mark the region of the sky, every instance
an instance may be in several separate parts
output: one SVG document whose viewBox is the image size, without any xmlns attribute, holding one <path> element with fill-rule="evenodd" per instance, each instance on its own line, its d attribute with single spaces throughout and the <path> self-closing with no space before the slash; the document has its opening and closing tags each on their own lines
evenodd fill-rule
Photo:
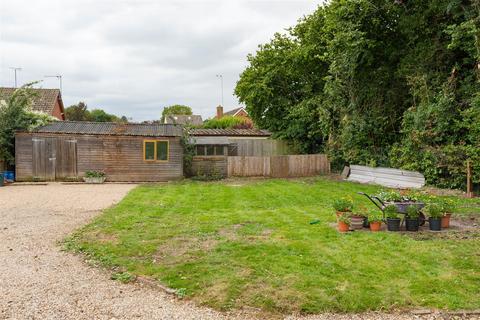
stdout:
<svg viewBox="0 0 480 320">
<path fill-rule="evenodd" d="M 259 44 L 268 42 L 276 32 L 283 32 L 287 28 L 295 25 L 298 19 L 313 12 L 322 1 L 305 0 L 287 1 L 245 1 L 225 0 L 221 1 L 85 0 L 0 0 L 0 86 L 14 87 L 14 72 L 11 67 L 23 68 L 17 74 L 17 86 L 34 81 L 41 81 L 36 87 L 59 88 L 59 79 L 44 77 L 50 75 L 62 75 L 63 99 L 65 107 L 82 101 L 86 102 L 89 109 L 100 108 L 120 116 L 124 115 L 133 121 L 154 120 L 160 118 L 163 107 L 174 104 L 184 104 L 192 107 L 194 114 L 200 114 L 204 119 L 214 116 L 216 106 L 222 102 L 221 80 L 217 75 L 223 75 L 224 99 L 225 112 L 240 105 L 234 94 L 235 85 L 247 64 L 247 54 L 255 52 Z"/>
</svg>

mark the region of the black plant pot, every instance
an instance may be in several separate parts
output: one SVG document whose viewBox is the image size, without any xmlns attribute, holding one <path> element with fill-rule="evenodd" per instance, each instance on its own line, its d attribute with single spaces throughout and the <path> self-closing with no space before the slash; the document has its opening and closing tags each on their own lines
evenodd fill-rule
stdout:
<svg viewBox="0 0 480 320">
<path fill-rule="evenodd" d="M 365 217 L 363 222 L 363 226 L 364 228 L 368 228 L 370 227 L 370 223 L 369 222 L 368 217 Z"/>
<path fill-rule="evenodd" d="M 400 229 L 400 223 L 401 219 L 399 218 L 387 218 L 387 230 L 390 231 L 399 231 Z"/>
<path fill-rule="evenodd" d="M 429 229 L 433 231 L 441 231 L 441 218 L 434 218 L 430 217 L 429 220 Z"/>
<path fill-rule="evenodd" d="M 412 219 L 406 218 L 406 230 L 409 231 L 418 231 L 419 229 L 419 219 Z"/>
</svg>

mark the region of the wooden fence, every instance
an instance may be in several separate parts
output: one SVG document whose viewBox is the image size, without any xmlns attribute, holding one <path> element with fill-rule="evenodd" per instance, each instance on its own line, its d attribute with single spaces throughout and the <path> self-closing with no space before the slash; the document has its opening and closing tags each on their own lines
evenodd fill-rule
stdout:
<svg viewBox="0 0 480 320">
<path fill-rule="evenodd" d="M 234 176 L 250 177 L 257 176 L 282 178 L 287 177 L 300 177 L 311 176 L 330 173 L 330 163 L 326 155 L 322 154 L 312 154 L 310 155 L 296 155 L 274 156 L 267 156 L 263 157 L 259 156 L 232 156 L 228 157 L 227 170 L 229 177 Z"/>
<path fill-rule="evenodd" d="M 247 139 L 229 138 L 229 141 L 235 151 L 232 155 L 237 156 L 268 156 L 285 155 L 289 154 L 290 149 L 286 141 L 270 139 Z"/>
</svg>

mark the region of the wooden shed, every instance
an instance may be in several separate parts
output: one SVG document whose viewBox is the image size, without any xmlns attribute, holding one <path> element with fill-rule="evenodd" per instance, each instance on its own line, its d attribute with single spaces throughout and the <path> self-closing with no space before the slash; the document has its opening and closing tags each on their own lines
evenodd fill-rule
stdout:
<svg viewBox="0 0 480 320">
<path fill-rule="evenodd" d="M 182 134 L 183 126 L 168 124 L 129 124 L 62 121 L 52 123 L 33 132 L 17 132 L 15 136 L 16 158 L 16 181 L 33 181 L 78 180 L 89 170 L 102 171 L 106 173 L 108 181 L 150 182 L 175 180 L 183 178 L 183 149 L 180 142 Z"/>
</svg>

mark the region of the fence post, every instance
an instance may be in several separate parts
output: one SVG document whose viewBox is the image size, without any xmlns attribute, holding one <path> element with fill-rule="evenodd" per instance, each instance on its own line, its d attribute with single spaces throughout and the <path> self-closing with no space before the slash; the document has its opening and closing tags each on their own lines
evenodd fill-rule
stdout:
<svg viewBox="0 0 480 320">
<path fill-rule="evenodd" d="M 467 160 L 467 192 L 466 196 L 469 198 L 473 198 L 473 193 L 472 176 L 472 170 L 471 161 L 469 160 Z"/>
</svg>

